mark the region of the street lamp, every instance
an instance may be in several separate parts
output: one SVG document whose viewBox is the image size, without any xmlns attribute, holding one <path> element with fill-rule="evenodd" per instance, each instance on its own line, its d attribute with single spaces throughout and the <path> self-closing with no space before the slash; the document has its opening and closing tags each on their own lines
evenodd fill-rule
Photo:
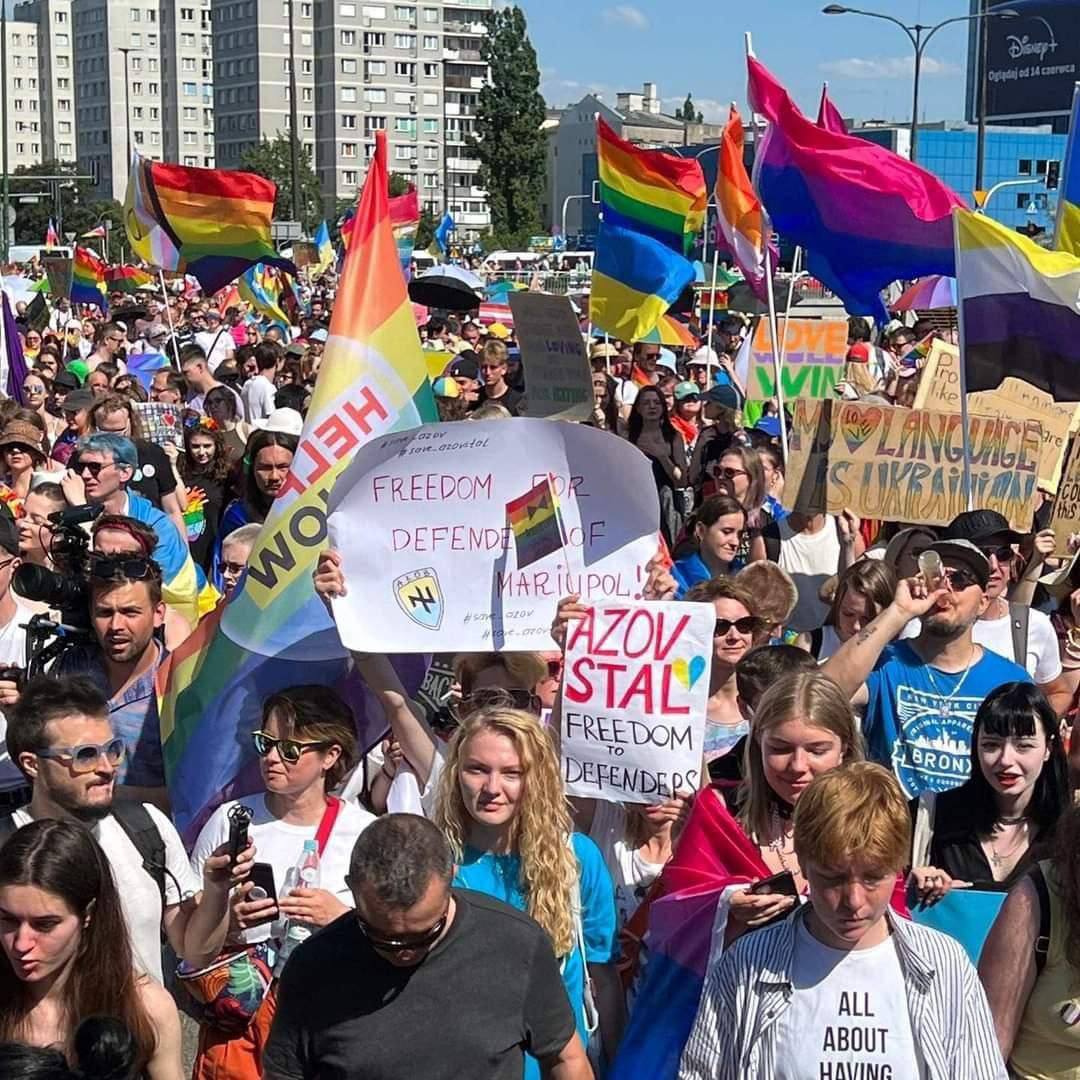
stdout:
<svg viewBox="0 0 1080 1080">
<path fill-rule="evenodd" d="M 838 15 L 851 14 L 880 19 L 894 24 L 905 32 L 914 50 L 913 100 L 910 130 L 910 158 L 913 163 L 916 158 L 919 94 L 921 67 L 924 50 L 936 32 L 946 26 L 956 23 L 983 20 L 991 17 L 1012 18 L 1018 17 L 1018 13 L 1012 9 L 996 10 L 986 10 L 970 15 L 952 17 L 932 26 L 917 23 L 909 26 L 900 20 L 887 14 L 856 9 L 833 3 L 822 9 L 822 13 L 828 15 Z"/>
</svg>

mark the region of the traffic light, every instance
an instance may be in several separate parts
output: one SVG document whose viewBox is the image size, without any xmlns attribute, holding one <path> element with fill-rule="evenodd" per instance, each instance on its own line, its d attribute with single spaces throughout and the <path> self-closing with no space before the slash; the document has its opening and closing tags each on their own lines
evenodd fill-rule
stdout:
<svg viewBox="0 0 1080 1080">
<path fill-rule="evenodd" d="M 1045 181 L 1045 186 L 1047 190 L 1054 190 L 1058 188 L 1060 176 L 1060 161 L 1056 160 L 1048 160 Z"/>
</svg>

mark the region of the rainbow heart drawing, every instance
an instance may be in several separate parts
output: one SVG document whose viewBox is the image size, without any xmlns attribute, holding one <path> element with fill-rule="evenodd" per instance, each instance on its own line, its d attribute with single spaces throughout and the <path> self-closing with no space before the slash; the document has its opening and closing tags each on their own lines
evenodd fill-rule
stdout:
<svg viewBox="0 0 1080 1080">
<path fill-rule="evenodd" d="M 673 661 L 671 668 L 675 678 L 688 692 L 705 672 L 706 662 L 703 656 L 699 655 L 693 657 L 688 661 L 682 657 Z"/>
<path fill-rule="evenodd" d="M 854 454 L 874 433 L 882 420 L 883 412 L 878 406 L 854 406 L 850 405 L 843 408 L 839 418 L 839 430 L 847 446 L 849 453 Z"/>
</svg>

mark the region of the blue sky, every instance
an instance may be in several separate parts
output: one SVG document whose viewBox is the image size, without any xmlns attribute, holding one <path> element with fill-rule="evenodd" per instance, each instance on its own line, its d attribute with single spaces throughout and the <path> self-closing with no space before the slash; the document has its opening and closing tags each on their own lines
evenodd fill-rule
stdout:
<svg viewBox="0 0 1080 1080">
<path fill-rule="evenodd" d="M 791 91 L 805 112 L 816 108 L 822 80 L 828 79 L 831 94 L 845 117 L 909 121 L 912 84 L 912 47 L 901 30 L 887 22 L 850 15 L 826 16 L 819 13 L 828 0 L 650 0 L 516 0 L 525 11 L 542 72 L 542 90 L 550 106 L 574 103 L 592 89 L 613 105 L 617 90 L 640 90 L 643 81 L 655 81 L 668 113 L 690 92 L 708 120 L 720 118 L 733 98 L 745 114 L 744 30 L 752 32 L 755 53 Z M 928 120 L 963 118 L 968 23 L 961 23 L 939 30 L 925 51 L 920 89 L 920 116 Z M 969 12 L 967 0 L 852 0 L 852 5 L 889 14 L 906 22 L 930 25 Z"/>
</svg>

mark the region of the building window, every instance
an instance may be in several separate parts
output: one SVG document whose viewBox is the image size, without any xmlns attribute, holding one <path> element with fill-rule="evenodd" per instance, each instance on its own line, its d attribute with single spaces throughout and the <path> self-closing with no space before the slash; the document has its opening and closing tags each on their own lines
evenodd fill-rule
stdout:
<svg viewBox="0 0 1080 1080">
<path fill-rule="evenodd" d="M 357 118 L 356 114 L 341 114 L 341 125 L 344 130 L 355 130 L 357 127 Z"/>
<path fill-rule="evenodd" d="M 340 33 L 340 43 L 344 46 L 355 46 L 357 41 L 356 30 L 342 30 Z"/>
<path fill-rule="evenodd" d="M 341 156 L 345 158 L 355 158 L 357 155 L 357 144 L 351 142 L 341 143 Z"/>
<path fill-rule="evenodd" d="M 356 18 L 356 5 L 353 3 L 341 3 L 339 6 L 339 14 L 341 17 L 352 18 Z"/>
<path fill-rule="evenodd" d="M 1016 208 L 1020 210 L 1026 210 L 1031 201 L 1031 196 L 1027 193 L 1021 193 L 1016 195 Z"/>
<path fill-rule="evenodd" d="M 437 50 L 439 47 L 439 38 L 434 35 L 423 35 L 423 48 L 426 50 Z"/>
<path fill-rule="evenodd" d="M 429 146 L 424 148 L 424 158 L 428 161 L 437 161 L 439 158 L 439 149 L 435 146 Z"/>
<path fill-rule="evenodd" d="M 355 103 L 357 100 L 357 87 L 342 87 L 340 91 L 340 100 L 344 103 Z"/>
<path fill-rule="evenodd" d="M 422 101 L 425 106 L 438 106 L 438 94 L 435 92 L 424 92 L 422 95 Z"/>
<path fill-rule="evenodd" d="M 385 34 L 381 32 L 365 32 L 363 38 L 363 45 L 366 51 L 372 48 L 383 48 L 385 45 Z"/>
<path fill-rule="evenodd" d="M 363 5 L 361 10 L 364 17 L 376 19 L 384 19 L 386 16 L 386 10 L 384 6 L 374 5 Z"/>
<path fill-rule="evenodd" d="M 197 85 L 192 82 L 184 82 L 182 85 L 182 92 L 183 96 L 197 96 Z"/>
<path fill-rule="evenodd" d="M 196 70 L 196 62 L 194 58 L 183 57 L 181 60 L 181 70 L 184 72 L 189 72 L 194 73 Z"/>
<path fill-rule="evenodd" d="M 70 38 L 68 34 L 64 33 L 56 33 L 54 40 L 54 47 L 63 47 L 65 48 L 70 46 Z"/>
<path fill-rule="evenodd" d="M 423 63 L 423 74 L 425 78 L 438 78 L 439 74 L 439 68 L 437 63 Z"/>
<path fill-rule="evenodd" d="M 426 23 L 438 23 L 439 19 L 439 12 L 437 9 L 429 8 L 423 8 L 423 18 Z"/>
<path fill-rule="evenodd" d="M 413 48 L 416 42 L 415 35 L 395 33 L 393 36 L 393 44 L 395 48 L 406 49 Z"/>
<path fill-rule="evenodd" d="M 368 60 L 365 64 L 365 73 L 369 76 L 385 76 L 387 71 L 387 66 L 385 61 Z"/>
<path fill-rule="evenodd" d="M 131 8 L 129 12 L 129 21 L 132 23 L 136 23 L 141 21 L 141 9 L 137 8 Z"/>
<path fill-rule="evenodd" d="M 439 130 L 439 123 L 438 119 L 425 119 L 423 122 L 423 132 L 426 134 L 437 134 Z"/>
<path fill-rule="evenodd" d="M 365 134 L 369 136 L 379 130 L 385 130 L 386 126 L 386 118 L 381 116 L 371 116 L 365 118 Z"/>
<path fill-rule="evenodd" d="M 357 172 L 354 170 L 345 170 L 343 173 L 343 183 L 350 186 L 355 186 L 357 183 Z"/>
<path fill-rule="evenodd" d="M 357 60 L 352 58 L 343 58 L 341 61 L 341 72 L 344 74 L 356 74 L 358 70 Z"/>
<path fill-rule="evenodd" d="M 423 187 L 430 189 L 438 186 L 438 174 L 429 172 L 423 174 Z"/>
<path fill-rule="evenodd" d="M 416 132 L 416 123 L 415 119 L 404 117 L 397 117 L 395 120 L 395 131 L 399 133 L 405 133 L 415 136 Z"/>
<path fill-rule="evenodd" d="M 387 93 L 385 89 L 376 89 L 373 88 L 364 90 L 364 100 L 370 103 L 385 103 L 387 100 Z"/>
<path fill-rule="evenodd" d="M 197 145 L 197 134 L 195 131 L 185 130 L 183 133 L 183 141 L 185 145 Z"/>
<path fill-rule="evenodd" d="M 408 62 L 397 61 L 394 65 L 394 72 L 395 76 L 412 78 L 415 71 L 415 65 Z"/>
<path fill-rule="evenodd" d="M 401 21 L 409 21 L 415 19 L 415 8 L 411 7 L 396 5 L 394 8 L 394 19 Z"/>
<path fill-rule="evenodd" d="M 181 22 L 195 22 L 195 16 L 194 9 L 190 8 L 180 8 L 180 18 Z"/>
<path fill-rule="evenodd" d="M 400 161 L 407 161 L 415 158 L 415 148 L 408 146 L 395 146 L 394 151 L 394 159 Z"/>
<path fill-rule="evenodd" d="M 1018 167 L 1017 169 L 1018 175 L 1024 176 L 1028 176 L 1032 175 L 1032 161 L 1029 159 L 1020 159 L 1018 162 Z"/>
</svg>

